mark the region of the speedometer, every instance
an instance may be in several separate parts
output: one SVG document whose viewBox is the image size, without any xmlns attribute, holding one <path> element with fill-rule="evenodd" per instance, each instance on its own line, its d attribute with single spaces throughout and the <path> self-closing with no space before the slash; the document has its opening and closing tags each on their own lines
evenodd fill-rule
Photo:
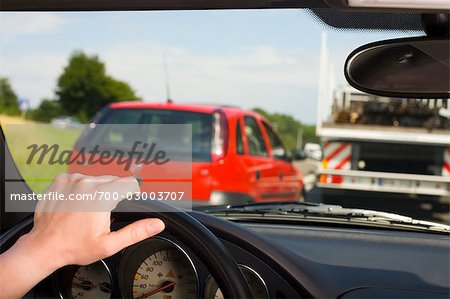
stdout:
<svg viewBox="0 0 450 299">
<path fill-rule="evenodd" d="M 152 238 L 129 249 L 123 256 L 119 270 L 119 280 L 124 282 L 121 287 L 124 297 L 129 298 L 138 298 L 140 299 L 147 298 L 176 299 L 181 298 L 189 299 L 198 297 L 198 281 L 196 271 L 188 255 L 177 245 L 167 240 L 160 238 Z"/>
<path fill-rule="evenodd" d="M 167 249 L 155 252 L 144 260 L 137 270 L 135 276 L 132 290 L 133 294 L 133 298 L 144 298 L 152 296 L 152 298 L 162 298 L 166 299 L 175 298 L 196 298 L 197 292 L 197 284 L 195 272 L 190 262 L 186 257 L 183 252 L 177 249 Z"/>
</svg>

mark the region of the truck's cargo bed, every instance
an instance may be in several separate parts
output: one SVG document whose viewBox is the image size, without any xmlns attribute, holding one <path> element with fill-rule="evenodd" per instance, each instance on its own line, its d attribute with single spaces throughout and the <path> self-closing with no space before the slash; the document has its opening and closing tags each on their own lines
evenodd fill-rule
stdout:
<svg viewBox="0 0 450 299">
<path fill-rule="evenodd" d="M 425 144 L 448 145 L 450 144 L 450 130 L 446 129 L 436 129 L 428 130 L 424 128 L 406 127 L 399 127 L 375 125 L 355 124 L 338 124 L 322 123 L 321 127 L 318 129 L 317 133 L 321 138 L 339 139 L 354 140 L 379 141 L 401 143 L 418 143 Z"/>
</svg>

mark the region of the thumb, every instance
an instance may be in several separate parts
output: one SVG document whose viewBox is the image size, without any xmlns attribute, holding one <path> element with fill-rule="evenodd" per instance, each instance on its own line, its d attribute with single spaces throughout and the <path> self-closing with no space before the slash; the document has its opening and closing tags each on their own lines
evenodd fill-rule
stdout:
<svg viewBox="0 0 450 299">
<path fill-rule="evenodd" d="M 151 237 L 163 231 L 165 227 L 164 222 L 156 218 L 150 219 L 143 219 L 130 224 L 123 228 L 117 231 L 111 233 L 107 235 L 106 240 L 104 244 L 108 246 L 107 251 L 112 253 L 111 255 L 127 247 Z"/>
</svg>

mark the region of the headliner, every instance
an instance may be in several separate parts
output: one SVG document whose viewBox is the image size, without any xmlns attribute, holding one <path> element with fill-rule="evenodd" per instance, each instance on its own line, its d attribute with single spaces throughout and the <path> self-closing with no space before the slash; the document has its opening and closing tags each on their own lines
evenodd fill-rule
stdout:
<svg viewBox="0 0 450 299">
<path fill-rule="evenodd" d="M 104 11 L 127 10 L 183 10 L 206 9 L 241 9 L 298 8 L 309 8 L 316 17 L 329 26 L 340 29 L 359 29 L 382 30 L 407 30 L 418 31 L 422 30 L 421 21 L 421 11 L 383 11 L 379 10 L 367 11 L 344 10 L 331 8 L 328 3 L 334 3 L 338 4 L 340 0 L 0 0 L 0 11 Z"/>
</svg>

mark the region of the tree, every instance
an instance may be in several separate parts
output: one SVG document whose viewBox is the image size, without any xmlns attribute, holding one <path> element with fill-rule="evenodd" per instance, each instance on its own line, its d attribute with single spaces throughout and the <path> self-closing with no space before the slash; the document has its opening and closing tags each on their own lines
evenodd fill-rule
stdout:
<svg viewBox="0 0 450 299">
<path fill-rule="evenodd" d="M 315 133 L 315 125 L 305 125 L 295 119 L 291 116 L 286 114 L 276 113 L 272 114 L 260 108 L 254 108 L 253 111 L 257 112 L 266 118 L 272 125 L 277 132 L 286 148 L 289 150 L 295 150 L 297 143 L 297 136 L 300 129 L 303 134 L 303 145 L 309 142 L 318 143 L 319 140 Z"/>
<path fill-rule="evenodd" d="M 137 98 L 132 89 L 128 84 L 122 81 L 117 80 L 111 77 L 107 77 L 107 83 L 105 89 L 106 89 L 106 93 L 110 95 L 112 102 L 117 102 L 126 100 L 135 99 Z"/>
<path fill-rule="evenodd" d="M 12 115 L 16 115 L 20 113 L 18 103 L 18 98 L 7 78 L 0 77 L 0 113 L 2 113 Z"/>
<path fill-rule="evenodd" d="M 80 51 L 73 53 L 69 59 L 69 63 L 64 69 L 57 82 L 56 97 L 61 106 L 68 114 L 76 116 L 85 122 L 90 118 L 100 109 L 109 103 L 130 100 L 139 100 L 132 89 L 127 83 L 117 80 L 106 74 L 105 66 L 96 55 L 89 56 Z"/>
<path fill-rule="evenodd" d="M 43 122 L 49 122 L 54 118 L 58 116 L 66 114 L 65 113 L 63 109 L 62 109 L 58 101 L 53 100 L 43 99 L 38 108 L 34 109 L 29 112 L 28 117 L 33 120 Z"/>
</svg>

